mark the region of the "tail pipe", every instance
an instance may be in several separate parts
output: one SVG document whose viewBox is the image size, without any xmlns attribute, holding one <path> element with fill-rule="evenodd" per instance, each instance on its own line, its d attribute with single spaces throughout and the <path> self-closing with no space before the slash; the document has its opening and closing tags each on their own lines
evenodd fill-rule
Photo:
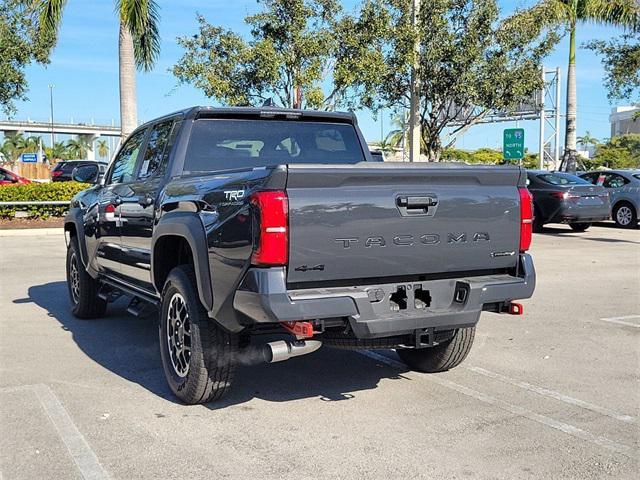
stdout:
<svg viewBox="0 0 640 480">
<path fill-rule="evenodd" d="M 263 357 L 266 363 L 273 363 L 287 360 L 290 358 L 299 356 L 311 353 L 321 348 L 322 342 L 317 340 L 301 340 L 291 341 L 279 340 L 281 341 L 268 342 L 263 349 Z"/>
</svg>

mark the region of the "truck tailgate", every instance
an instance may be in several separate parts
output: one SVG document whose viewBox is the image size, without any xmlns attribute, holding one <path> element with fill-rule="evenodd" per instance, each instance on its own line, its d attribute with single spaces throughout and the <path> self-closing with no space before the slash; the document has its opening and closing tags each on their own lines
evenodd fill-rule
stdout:
<svg viewBox="0 0 640 480">
<path fill-rule="evenodd" d="M 345 166 L 288 165 L 287 192 L 289 200 L 289 261 L 287 281 L 293 283 L 357 279 L 483 271 L 513 267 L 517 264 L 520 232 L 520 218 L 518 186 L 522 173 L 518 167 L 502 167 L 401 164 L 361 164 Z"/>
</svg>

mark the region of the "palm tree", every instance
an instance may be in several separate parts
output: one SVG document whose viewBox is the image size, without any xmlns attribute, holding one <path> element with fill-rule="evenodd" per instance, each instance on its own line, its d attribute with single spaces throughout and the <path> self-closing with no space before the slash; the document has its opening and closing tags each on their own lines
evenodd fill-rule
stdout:
<svg viewBox="0 0 640 480">
<path fill-rule="evenodd" d="M 569 60 L 567 76 L 566 122 L 565 149 L 562 162 L 567 171 L 575 171 L 577 159 L 576 118 L 577 106 L 576 83 L 576 28 L 578 23 L 593 23 L 635 29 L 640 28 L 640 6 L 636 0 L 542 0 L 528 11 L 536 20 L 549 27 L 554 28 L 560 25 L 566 26 L 570 31 L 569 46 Z"/>
<path fill-rule="evenodd" d="M 96 144 L 98 156 L 102 158 L 109 156 L 109 146 L 107 141 L 103 139 L 101 140 L 97 140 Z"/>
<path fill-rule="evenodd" d="M 69 153 L 67 147 L 61 142 L 55 142 L 54 146 L 49 148 L 45 149 L 46 154 L 50 161 L 55 161 L 64 160 L 69 158 Z"/>
<path fill-rule="evenodd" d="M 136 87 L 135 73 L 137 68 L 147 72 L 151 70 L 159 54 L 160 46 L 158 6 L 156 0 L 114 0 L 119 22 L 119 74 L 120 96 L 121 130 L 122 139 L 126 138 L 137 126 Z M 62 19 L 62 13 L 68 0 L 31 0 L 39 10 L 40 26 L 46 33 L 57 33 Z"/>
<path fill-rule="evenodd" d="M 577 137 L 577 144 L 581 145 L 582 149 L 588 148 L 590 144 L 591 145 L 595 146 L 599 143 L 598 139 L 592 136 L 589 131 L 586 131 L 584 135 L 582 136 Z"/>
<path fill-rule="evenodd" d="M 66 148 L 68 153 L 71 158 L 76 159 L 85 159 L 90 148 L 90 146 L 82 137 L 77 139 L 71 139 L 67 141 Z"/>
</svg>

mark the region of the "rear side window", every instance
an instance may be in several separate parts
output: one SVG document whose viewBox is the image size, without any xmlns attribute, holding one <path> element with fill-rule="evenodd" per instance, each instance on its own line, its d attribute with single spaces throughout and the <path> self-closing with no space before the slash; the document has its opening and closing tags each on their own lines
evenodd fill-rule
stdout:
<svg viewBox="0 0 640 480">
<path fill-rule="evenodd" d="M 174 123 L 172 120 L 157 124 L 153 127 L 150 133 L 148 143 L 138 176 L 138 178 L 145 178 L 154 175 L 162 175 L 165 169 L 170 149 L 168 145 Z"/>
<path fill-rule="evenodd" d="M 589 182 L 577 176 L 571 174 L 561 173 L 540 174 L 538 178 L 547 183 L 554 185 L 589 185 Z"/>
<path fill-rule="evenodd" d="M 621 188 L 626 184 L 630 182 L 622 176 L 617 174 L 605 174 L 604 177 L 603 186 L 607 188 Z"/>
<path fill-rule="evenodd" d="M 189 173 L 296 163 L 349 164 L 366 161 L 355 129 L 354 125 L 325 122 L 266 120 L 256 119 L 201 119 L 195 121 L 191 133 L 184 166 L 184 172 Z"/>
</svg>

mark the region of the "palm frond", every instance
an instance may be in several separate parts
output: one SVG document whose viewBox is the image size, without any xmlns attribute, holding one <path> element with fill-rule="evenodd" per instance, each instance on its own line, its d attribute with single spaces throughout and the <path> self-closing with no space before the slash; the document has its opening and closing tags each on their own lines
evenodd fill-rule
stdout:
<svg viewBox="0 0 640 480">
<path fill-rule="evenodd" d="M 610 25 L 627 28 L 636 31 L 640 30 L 640 3 L 636 0 L 583 0 L 578 3 L 577 18 L 583 21 Z"/>
<path fill-rule="evenodd" d="M 558 25 L 570 25 L 576 22 L 575 12 L 569 2 L 561 0 L 542 0 L 529 8 L 517 10 L 515 13 L 505 19 L 502 23 L 502 29 L 517 28 L 521 22 L 534 22 L 544 28 L 554 28 Z"/>
<path fill-rule="evenodd" d="M 126 27 L 132 35 L 134 43 L 134 53 L 137 67 L 145 71 L 151 71 L 160 51 L 160 36 L 158 27 L 159 23 L 159 8 L 156 0 L 116 0 L 116 10 L 119 15 L 120 20 Z"/>
<path fill-rule="evenodd" d="M 56 34 L 59 28 L 62 18 L 62 14 L 68 0 L 32 0 L 31 7 L 38 13 L 39 21 L 39 26 L 42 31 L 51 34 Z"/>
</svg>

